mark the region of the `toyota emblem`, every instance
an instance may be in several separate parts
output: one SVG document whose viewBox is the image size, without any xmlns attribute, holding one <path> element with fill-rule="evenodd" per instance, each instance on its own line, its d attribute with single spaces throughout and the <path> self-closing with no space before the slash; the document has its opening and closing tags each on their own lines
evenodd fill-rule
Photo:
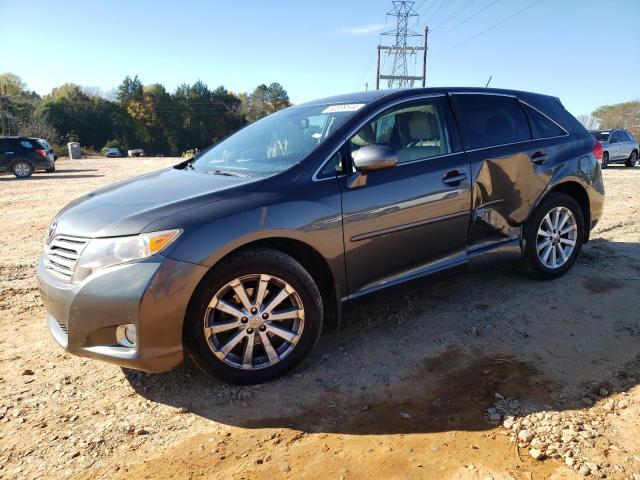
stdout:
<svg viewBox="0 0 640 480">
<path fill-rule="evenodd" d="M 57 226 L 57 220 L 54 220 L 50 225 L 48 231 L 46 239 L 46 243 L 49 244 L 53 239 L 54 238 Z"/>
</svg>

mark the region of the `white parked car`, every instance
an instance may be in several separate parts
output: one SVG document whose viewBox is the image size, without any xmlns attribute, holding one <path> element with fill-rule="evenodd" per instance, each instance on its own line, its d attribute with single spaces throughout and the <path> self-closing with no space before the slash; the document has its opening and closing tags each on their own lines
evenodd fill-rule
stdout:
<svg viewBox="0 0 640 480">
<path fill-rule="evenodd" d="M 128 150 L 128 157 L 141 157 L 145 155 L 145 153 L 143 149 L 130 149 L 132 150 Z"/>
</svg>

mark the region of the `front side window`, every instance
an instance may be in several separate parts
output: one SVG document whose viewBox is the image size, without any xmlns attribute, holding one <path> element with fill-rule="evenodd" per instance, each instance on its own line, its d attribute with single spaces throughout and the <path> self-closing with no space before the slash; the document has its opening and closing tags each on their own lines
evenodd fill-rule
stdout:
<svg viewBox="0 0 640 480">
<path fill-rule="evenodd" d="M 201 154 L 186 165 L 185 169 L 199 172 L 244 177 L 262 177 L 282 172 L 299 162 L 316 148 L 349 117 L 365 105 L 360 103 L 320 105 L 293 107 L 277 112 L 250 125 Z"/>
<path fill-rule="evenodd" d="M 454 98 L 460 115 L 465 135 L 465 145 L 467 149 L 474 149 L 502 145 L 524 141 L 531 139 L 531 134 L 527 118 L 517 99 L 513 97 L 493 95 L 455 94 Z"/>
<path fill-rule="evenodd" d="M 452 153 L 450 137 L 446 124 L 444 112 L 440 97 L 402 106 L 380 115 L 360 129 L 349 141 L 352 157 L 359 148 L 368 145 L 382 145 L 391 149 L 396 153 L 399 164 L 441 155 Z"/>
</svg>

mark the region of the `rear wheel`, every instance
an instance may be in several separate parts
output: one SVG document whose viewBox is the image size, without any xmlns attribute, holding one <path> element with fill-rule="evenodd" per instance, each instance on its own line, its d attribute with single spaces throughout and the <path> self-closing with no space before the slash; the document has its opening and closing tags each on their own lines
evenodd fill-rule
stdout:
<svg viewBox="0 0 640 480">
<path fill-rule="evenodd" d="M 629 167 L 634 167 L 636 164 L 638 160 L 638 153 L 637 151 L 633 151 L 628 159 L 625 163 L 626 166 Z"/>
<path fill-rule="evenodd" d="M 609 160 L 609 154 L 606 152 L 603 153 L 601 168 L 608 168 Z"/>
<path fill-rule="evenodd" d="M 535 278 L 542 279 L 549 279 L 556 278 L 564 274 L 573 266 L 579 254 L 584 236 L 584 221 L 581 208 L 573 198 L 565 194 L 559 193 L 551 193 L 541 203 L 525 226 L 525 244 L 524 265 L 529 274 Z"/>
<path fill-rule="evenodd" d="M 257 249 L 239 253 L 222 262 L 202 283 L 191 302 L 185 325 L 185 345 L 188 352 L 198 366 L 205 372 L 231 383 L 250 384 L 265 382 L 279 376 L 295 367 L 308 355 L 318 340 L 322 325 L 322 301 L 318 288 L 310 275 L 296 260 L 281 252 L 270 249 Z"/>
<path fill-rule="evenodd" d="M 13 164 L 12 169 L 12 173 L 18 178 L 27 178 L 32 175 L 34 170 L 32 165 L 28 162 L 23 160 L 18 160 Z"/>
</svg>

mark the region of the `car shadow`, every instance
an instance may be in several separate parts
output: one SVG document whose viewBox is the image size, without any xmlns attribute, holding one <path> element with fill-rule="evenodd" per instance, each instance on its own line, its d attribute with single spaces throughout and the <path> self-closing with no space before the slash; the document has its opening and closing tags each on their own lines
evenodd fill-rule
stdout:
<svg viewBox="0 0 640 480">
<path fill-rule="evenodd" d="M 399 293 L 376 297 L 348 311 L 341 331 L 324 335 L 312 355 L 293 373 L 267 384 L 245 387 L 227 385 L 203 375 L 190 361 L 170 373 L 151 375 L 125 369 L 126 378 L 138 394 L 152 401 L 173 406 L 221 423 L 248 428 L 293 428 L 306 432 L 361 434 L 387 434 L 492 429 L 485 410 L 496 401 L 496 394 L 517 400 L 530 411 L 579 409 L 608 395 L 636 386 L 640 372 L 640 297 L 636 294 L 640 281 L 640 244 L 595 239 L 585 246 L 573 270 L 559 279 L 540 283 L 525 276 L 518 265 L 489 266 Z"/>
</svg>

